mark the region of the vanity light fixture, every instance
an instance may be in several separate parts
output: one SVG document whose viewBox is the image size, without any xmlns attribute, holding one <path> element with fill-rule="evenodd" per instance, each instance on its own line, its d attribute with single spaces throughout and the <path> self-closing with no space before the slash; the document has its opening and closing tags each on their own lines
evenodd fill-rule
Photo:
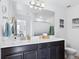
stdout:
<svg viewBox="0 0 79 59">
<path fill-rule="evenodd" d="M 44 8 L 45 6 L 45 0 L 33 0 L 29 2 L 30 8 L 39 9 L 40 10 Z"/>
</svg>

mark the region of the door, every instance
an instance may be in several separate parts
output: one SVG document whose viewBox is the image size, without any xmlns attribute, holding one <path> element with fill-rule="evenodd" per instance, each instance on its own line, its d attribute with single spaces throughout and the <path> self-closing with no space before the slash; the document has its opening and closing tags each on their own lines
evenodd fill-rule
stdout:
<svg viewBox="0 0 79 59">
<path fill-rule="evenodd" d="M 38 52 L 38 59 L 50 59 L 50 49 L 48 48 L 41 48 L 43 49 L 39 49 Z"/>
<path fill-rule="evenodd" d="M 24 59 L 37 59 L 37 51 L 28 51 L 30 52 L 25 52 L 24 55 Z"/>
<path fill-rule="evenodd" d="M 17 53 L 19 54 L 10 55 L 5 57 L 5 59 L 23 59 L 23 53 Z"/>
</svg>

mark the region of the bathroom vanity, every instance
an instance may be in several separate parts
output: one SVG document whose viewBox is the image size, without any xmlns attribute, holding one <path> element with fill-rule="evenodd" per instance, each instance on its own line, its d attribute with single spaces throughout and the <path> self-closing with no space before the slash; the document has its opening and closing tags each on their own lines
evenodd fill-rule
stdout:
<svg viewBox="0 0 79 59">
<path fill-rule="evenodd" d="M 26 42 L 24 41 L 17 41 L 14 43 L 8 42 L 4 44 L 3 43 L 1 47 L 0 45 L 1 51 L 1 59 L 64 59 L 64 40 L 59 38 L 52 38 L 54 39 L 42 40 L 35 40 Z"/>
</svg>

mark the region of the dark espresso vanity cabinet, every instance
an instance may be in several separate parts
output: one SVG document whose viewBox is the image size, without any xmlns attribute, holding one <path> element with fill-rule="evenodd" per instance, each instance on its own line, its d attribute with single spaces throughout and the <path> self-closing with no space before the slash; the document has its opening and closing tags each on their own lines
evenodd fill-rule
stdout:
<svg viewBox="0 0 79 59">
<path fill-rule="evenodd" d="M 50 52 L 49 43 L 41 43 L 43 44 L 39 44 L 38 47 L 38 59 L 50 59 Z"/>
<path fill-rule="evenodd" d="M 64 40 L 61 41 L 49 42 L 42 43 L 34 44 L 33 44 L 21 46 L 16 47 L 2 48 L 1 51 L 1 59 L 64 59 Z"/>
<path fill-rule="evenodd" d="M 24 52 L 24 59 L 37 59 L 37 51 L 30 51 L 28 52 Z"/>
<path fill-rule="evenodd" d="M 53 42 L 50 43 L 51 47 L 50 48 L 50 59 L 64 59 L 64 41 L 58 41 L 60 42 L 55 42 L 51 43 Z"/>
</svg>

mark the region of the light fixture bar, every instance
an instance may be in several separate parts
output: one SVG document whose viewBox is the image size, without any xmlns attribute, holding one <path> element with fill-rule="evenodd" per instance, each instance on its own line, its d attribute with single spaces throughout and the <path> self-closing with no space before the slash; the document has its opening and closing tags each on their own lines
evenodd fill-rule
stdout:
<svg viewBox="0 0 79 59">
<path fill-rule="evenodd" d="M 43 9 L 45 6 L 44 1 L 40 0 L 33 0 L 29 2 L 30 7 L 39 9 Z"/>
</svg>

